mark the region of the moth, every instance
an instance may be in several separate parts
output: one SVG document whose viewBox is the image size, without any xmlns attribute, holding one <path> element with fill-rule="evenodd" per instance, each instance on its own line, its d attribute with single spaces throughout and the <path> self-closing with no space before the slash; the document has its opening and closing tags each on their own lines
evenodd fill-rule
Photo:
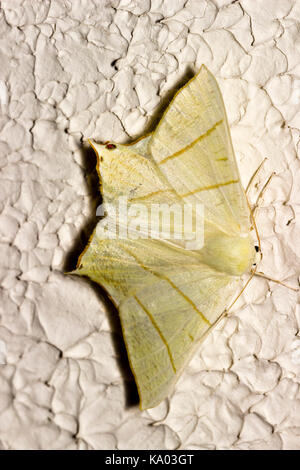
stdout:
<svg viewBox="0 0 300 470">
<path fill-rule="evenodd" d="M 98 161 L 97 165 L 106 215 L 98 223 L 87 246 L 79 258 L 75 274 L 87 276 L 104 288 L 118 309 L 130 365 L 137 385 L 141 410 L 154 407 L 170 395 L 178 378 L 199 344 L 220 318 L 235 296 L 239 280 L 244 273 L 250 272 L 257 259 L 256 247 L 251 232 L 253 225 L 251 213 L 241 182 L 232 144 L 223 100 L 215 78 L 203 64 L 200 70 L 175 96 L 167 108 L 154 132 L 130 145 L 90 142 L 96 153 Z M 149 211 L 161 204 L 203 208 L 201 223 L 204 235 L 202 245 L 181 239 L 178 235 L 182 227 L 173 221 L 167 226 L 178 236 L 151 237 L 146 229 L 145 214 L 140 222 L 142 236 L 138 236 L 135 211 L 137 206 Z M 127 212 L 117 216 L 115 209 L 119 200 L 127 200 Z M 190 217 L 195 220 L 195 209 Z"/>
</svg>

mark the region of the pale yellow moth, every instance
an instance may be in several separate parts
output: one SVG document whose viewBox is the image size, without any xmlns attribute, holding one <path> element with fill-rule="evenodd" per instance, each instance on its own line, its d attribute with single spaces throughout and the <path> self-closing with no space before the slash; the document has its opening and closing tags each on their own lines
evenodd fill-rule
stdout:
<svg viewBox="0 0 300 470">
<path fill-rule="evenodd" d="M 250 234 L 252 227 L 251 214 L 241 183 L 232 145 L 224 104 L 216 80 L 206 67 L 202 66 L 198 74 L 179 91 L 169 105 L 154 132 L 131 145 L 90 143 L 98 156 L 98 171 L 101 182 L 104 205 L 107 209 L 107 215 L 99 221 L 88 245 L 80 257 L 75 274 L 86 276 L 104 287 L 118 309 L 130 364 L 138 389 L 141 409 L 155 407 L 171 393 L 175 383 L 200 342 L 229 305 L 236 293 L 238 281 L 243 274 L 250 271 L 255 259 L 255 246 Z M 204 204 L 204 246 L 200 249 L 188 250 L 178 243 L 167 240 L 144 238 L 112 238 L 105 228 L 110 215 L 109 208 L 121 196 L 126 196 L 129 204 L 141 202 L 148 207 L 157 203 Z"/>
</svg>

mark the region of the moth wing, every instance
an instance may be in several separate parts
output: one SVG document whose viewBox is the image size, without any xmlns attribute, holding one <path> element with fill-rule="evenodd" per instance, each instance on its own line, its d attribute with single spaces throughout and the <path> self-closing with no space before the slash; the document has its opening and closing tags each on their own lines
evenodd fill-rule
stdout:
<svg viewBox="0 0 300 470">
<path fill-rule="evenodd" d="M 183 246 L 185 242 L 180 239 L 183 232 L 184 214 L 184 204 L 151 157 L 147 152 L 149 142 L 151 138 L 151 134 L 131 145 L 114 144 L 114 148 L 109 151 L 105 145 L 90 142 L 97 155 L 98 161 L 97 165 L 105 209 L 108 217 L 112 218 L 112 223 L 116 222 L 118 228 L 124 229 L 122 233 L 125 234 L 127 227 L 130 227 L 136 218 L 138 212 L 142 221 L 144 236 L 155 235 L 155 239 L 163 236 L 162 216 L 159 220 L 159 211 L 163 210 L 169 214 L 170 219 L 166 222 L 170 233 L 170 238 L 166 234 L 163 238 L 176 245 Z M 191 223 L 191 228 L 185 226 L 184 233 L 187 240 L 193 239 L 195 235 L 192 228 L 196 225 Z M 152 218 L 154 211 L 155 205 L 160 207 L 157 212 L 156 226 Z M 177 211 L 179 218 L 171 218 L 172 211 Z M 196 221 L 195 210 L 190 216 Z M 175 231 L 178 236 L 174 237 Z"/>
<path fill-rule="evenodd" d="M 216 271 L 200 262 L 197 253 L 181 249 L 156 240 L 111 240 L 102 238 L 100 229 L 93 237 L 88 248 L 81 258 L 77 274 L 85 275 L 105 288 L 119 310 L 123 334 L 131 367 L 138 387 L 141 409 L 154 407 L 170 394 L 175 383 L 200 341 L 223 312 L 225 306 L 233 296 L 237 286 L 237 280 L 232 276 Z"/>
<path fill-rule="evenodd" d="M 189 267 L 183 268 L 179 271 L 173 270 L 161 276 L 161 270 L 153 283 L 148 284 L 121 302 L 119 308 L 124 338 L 132 371 L 135 377 L 140 397 L 140 408 L 145 409 L 155 407 L 163 400 L 170 395 L 176 382 L 201 341 L 206 335 L 213 324 L 220 316 L 224 310 L 224 302 L 229 302 L 236 289 L 236 280 L 228 275 L 219 275 L 211 270 L 199 265 L 193 268 Z"/>
<path fill-rule="evenodd" d="M 145 156 L 143 157 L 148 158 L 150 157 L 148 147 L 149 142 L 152 137 L 152 133 L 149 134 L 144 136 L 133 143 L 129 144 L 128 147 L 135 152 L 140 155 Z"/>
<path fill-rule="evenodd" d="M 183 88 L 179 90 L 170 104 L 148 142 L 148 148 L 149 152 L 170 184 L 176 192 L 185 202 L 193 204 L 203 203 L 205 207 L 205 216 L 207 224 L 206 233 L 213 232 L 215 227 L 229 234 L 248 233 L 250 228 L 250 213 L 240 179 L 232 145 L 223 99 L 216 80 L 203 64 L 198 74 L 189 81 Z"/>
<path fill-rule="evenodd" d="M 148 206 L 153 202 L 166 201 L 180 201 L 177 195 L 155 163 L 147 153 L 148 144 L 151 137 L 151 134 L 131 145 L 116 144 L 112 150 L 107 150 L 106 146 L 95 142 L 91 140 L 90 142 L 97 156 L 98 163 L 97 168 L 101 186 L 101 190 L 104 202 L 117 202 L 121 196 L 126 197 L 129 203 L 134 202 L 142 202 Z"/>
</svg>

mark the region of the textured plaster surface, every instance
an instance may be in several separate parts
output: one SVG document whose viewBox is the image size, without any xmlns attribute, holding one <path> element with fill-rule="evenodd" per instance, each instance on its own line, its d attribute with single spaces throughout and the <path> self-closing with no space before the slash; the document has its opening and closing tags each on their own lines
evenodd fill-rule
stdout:
<svg viewBox="0 0 300 470">
<path fill-rule="evenodd" d="M 166 0 L 81 0 L 2 0 L 0 12 L 0 158 L 1 168 L 0 201 L 1 258 L 0 349 L 0 366 L 0 449 L 300 449 L 300 321 L 299 294 L 261 278 L 254 279 L 228 319 L 224 320 L 201 346 L 179 381 L 172 396 L 155 409 L 141 412 L 135 404 L 135 389 L 126 358 L 117 315 L 96 287 L 82 279 L 64 275 L 64 270 L 72 269 L 95 223 L 95 210 L 99 200 L 94 156 L 85 143 L 87 138 L 128 142 L 153 128 L 161 111 L 174 91 L 204 63 L 216 75 L 224 96 L 242 180 L 245 186 L 264 156 L 269 157 L 249 195 L 252 203 L 271 172 L 277 171 L 260 203 L 256 220 L 261 237 L 264 256 L 261 268 L 265 273 L 296 286 L 299 273 L 300 162 L 297 156 L 300 124 L 299 100 L 300 92 L 300 2 L 295 0 Z"/>
</svg>

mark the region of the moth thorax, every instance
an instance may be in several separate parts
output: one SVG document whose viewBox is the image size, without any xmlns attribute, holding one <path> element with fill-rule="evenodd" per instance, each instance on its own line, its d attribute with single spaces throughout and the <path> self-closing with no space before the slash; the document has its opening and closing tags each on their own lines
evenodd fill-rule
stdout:
<svg viewBox="0 0 300 470">
<path fill-rule="evenodd" d="M 254 243 L 248 235 L 244 236 L 233 236 L 231 237 L 221 233 L 220 235 L 209 237 L 200 253 L 201 253 L 204 262 L 218 271 L 237 276 L 240 276 L 244 273 L 250 270 L 250 268 L 254 261 L 255 253 Z"/>
</svg>

